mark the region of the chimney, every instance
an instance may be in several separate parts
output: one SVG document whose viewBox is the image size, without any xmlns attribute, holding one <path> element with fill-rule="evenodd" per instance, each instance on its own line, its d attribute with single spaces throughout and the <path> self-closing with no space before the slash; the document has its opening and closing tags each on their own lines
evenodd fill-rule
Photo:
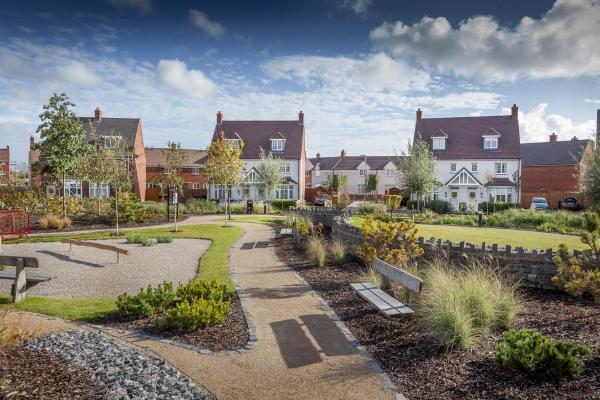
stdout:
<svg viewBox="0 0 600 400">
<path fill-rule="evenodd" d="M 95 120 L 97 121 L 101 121 L 102 117 L 102 112 L 100 108 L 98 106 L 95 110 Z"/>
<path fill-rule="evenodd" d="M 303 111 L 301 111 L 299 112 L 299 116 L 298 120 L 300 125 L 303 125 L 304 123 L 304 115 Z"/>
<path fill-rule="evenodd" d="M 346 156 L 346 152 L 343 148 L 341 151 L 341 157 L 344 158 Z"/>
<path fill-rule="evenodd" d="M 513 104 L 512 108 L 511 106 L 511 117 L 516 118 L 518 118 L 518 106 L 517 108 L 516 104 Z"/>
<path fill-rule="evenodd" d="M 557 135 L 554 133 L 553 133 L 548 137 L 550 138 L 550 142 L 553 143 L 557 142 Z"/>
<path fill-rule="evenodd" d="M 217 124 L 220 125 L 222 124 L 223 120 L 223 115 L 221 111 L 218 111 L 217 116 Z"/>
<path fill-rule="evenodd" d="M 34 146 L 35 144 L 35 138 L 32 134 L 30 137 L 30 147 Z"/>
<path fill-rule="evenodd" d="M 572 140 L 574 141 L 579 139 L 575 136 L 573 136 Z"/>
<path fill-rule="evenodd" d="M 316 155 L 316 159 L 319 160 L 321 159 L 321 157 L 320 153 L 317 153 Z"/>
<path fill-rule="evenodd" d="M 421 121 L 422 117 L 422 112 L 420 108 L 418 108 L 418 110 L 416 112 L 416 120 L 417 122 Z"/>
</svg>

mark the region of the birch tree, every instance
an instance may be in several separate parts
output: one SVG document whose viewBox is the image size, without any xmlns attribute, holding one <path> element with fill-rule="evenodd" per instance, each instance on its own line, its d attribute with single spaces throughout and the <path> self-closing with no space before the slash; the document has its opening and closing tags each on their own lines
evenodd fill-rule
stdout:
<svg viewBox="0 0 600 400">
<path fill-rule="evenodd" d="M 260 162 L 257 168 L 258 176 L 261 186 L 265 192 L 268 206 L 270 211 L 271 205 L 272 193 L 275 188 L 283 183 L 284 179 L 284 174 L 281 167 L 281 160 L 273 156 L 270 151 L 267 155 L 261 147 L 260 152 Z"/>
<path fill-rule="evenodd" d="M 434 189 L 440 185 L 437 175 L 436 164 L 436 159 L 426 142 L 421 139 L 416 139 L 414 143 L 408 142 L 408 151 L 401 156 L 396 158 L 395 164 L 399 173 L 400 184 L 406 189 L 417 196 L 417 208 L 420 208 L 420 204 L 424 196 L 429 195 Z"/>
</svg>

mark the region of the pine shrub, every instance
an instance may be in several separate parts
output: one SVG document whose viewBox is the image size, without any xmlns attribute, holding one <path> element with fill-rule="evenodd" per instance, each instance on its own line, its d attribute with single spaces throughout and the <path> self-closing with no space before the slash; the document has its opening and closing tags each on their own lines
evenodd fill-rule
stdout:
<svg viewBox="0 0 600 400">
<path fill-rule="evenodd" d="M 172 243 L 173 239 L 174 238 L 168 237 L 157 237 L 156 239 L 156 243 L 161 244 L 168 243 Z"/>
<path fill-rule="evenodd" d="M 157 325 L 162 329 L 174 329 L 188 331 L 193 331 L 220 323 L 224 321 L 230 311 L 230 306 L 226 303 L 219 301 L 197 298 L 191 301 L 184 300 L 168 310 L 165 317 L 158 320 Z"/>
<path fill-rule="evenodd" d="M 542 373 L 556 379 L 565 376 L 572 376 L 579 375 L 583 369 L 583 363 L 579 357 L 591 354 L 591 349 L 566 340 L 554 340 L 532 329 L 512 329 L 504 333 L 497 346 L 495 357 L 497 362 L 506 368 L 522 371 L 529 374 L 537 374 Z"/>
</svg>

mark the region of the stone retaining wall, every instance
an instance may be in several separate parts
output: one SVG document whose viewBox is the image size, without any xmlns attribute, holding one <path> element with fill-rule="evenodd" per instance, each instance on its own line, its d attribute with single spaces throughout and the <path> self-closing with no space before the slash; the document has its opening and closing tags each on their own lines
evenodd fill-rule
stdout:
<svg viewBox="0 0 600 400">
<path fill-rule="evenodd" d="M 551 279 L 556 273 L 556 267 L 552 259 L 557 254 L 550 249 L 541 251 L 536 249 L 526 250 L 520 247 L 514 248 L 508 245 L 501 248 L 496 244 L 474 244 L 462 242 L 456 243 L 433 238 L 427 239 L 420 237 L 419 244 L 424 250 L 425 256 L 433 256 L 443 250 L 451 259 L 459 259 L 467 257 L 490 259 L 497 263 L 505 273 L 525 286 L 551 290 L 557 289 L 551 284 Z M 334 238 L 342 242 L 351 250 L 354 245 L 361 245 L 364 240 L 360 229 L 349 224 L 350 214 L 337 210 L 320 207 L 298 208 L 291 210 L 302 216 L 309 218 L 315 223 L 320 223 L 330 228 Z"/>
</svg>

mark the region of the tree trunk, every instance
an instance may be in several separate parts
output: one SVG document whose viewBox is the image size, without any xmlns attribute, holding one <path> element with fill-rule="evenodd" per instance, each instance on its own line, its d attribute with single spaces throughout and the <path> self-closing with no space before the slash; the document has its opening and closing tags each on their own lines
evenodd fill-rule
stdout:
<svg viewBox="0 0 600 400">
<path fill-rule="evenodd" d="M 116 194 L 115 203 L 116 221 L 116 233 L 118 237 L 119 235 L 119 219 L 118 200 L 119 190 L 117 187 Z"/>
<path fill-rule="evenodd" d="M 228 225 L 227 223 L 228 219 L 228 206 L 229 200 L 228 185 L 225 185 L 224 198 L 225 196 L 225 227 L 229 226 Z"/>
<path fill-rule="evenodd" d="M 66 198 L 66 172 L 63 172 L 63 180 L 62 184 L 63 188 L 63 212 L 63 218 L 67 218 Z"/>
</svg>

